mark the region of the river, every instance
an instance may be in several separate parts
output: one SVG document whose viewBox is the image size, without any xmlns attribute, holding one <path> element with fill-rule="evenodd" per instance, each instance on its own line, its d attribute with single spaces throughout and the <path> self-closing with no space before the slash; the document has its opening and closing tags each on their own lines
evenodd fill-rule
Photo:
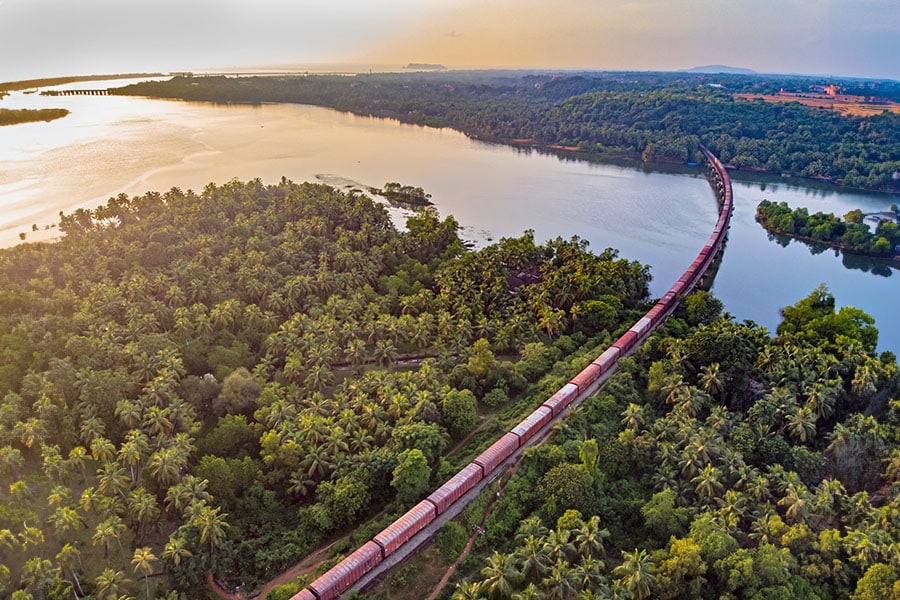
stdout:
<svg viewBox="0 0 900 600">
<path fill-rule="evenodd" d="M 710 233 L 716 218 L 715 199 L 700 170 L 673 172 L 601 164 L 475 141 L 453 130 L 424 128 L 302 105 L 215 105 L 111 96 L 47 97 L 16 92 L 0 101 L 3 108 L 65 107 L 72 113 L 54 122 L 0 127 L 0 247 L 18 243 L 23 232 L 27 242 L 51 238 L 60 211 L 96 207 L 121 191 L 131 195 L 174 187 L 201 190 L 206 183 L 255 178 L 274 183 L 283 176 L 296 181 L 320 181 L 334 185 L 382 186 L 388 180 L 425 188 L 442 215 L 454 215 L 463 227 L 462 236 L 478 245 L 533 228 L 537 240 L 576 235 L 589 241 L 593 251 L 616 247 L 624 257 L 652 265 L 652 292 L 660 296 L 692 261 Z M 900 317 L 894 303 L 900 295 L 900 271 L 848 268 L 831 250 L 814 256 L 804 245 L 792 242 L 786 248 L 774 242 L 753 219 L 756 205 L 762 198 L 842 214 L 856 207 L 867 211 L 886 210 L 900 198 L 799 185 L 792 180 L 735 180 L 735 211 L 725 256 L 713 290 L 738 320 L 750 319 L 775 331 L 781 307 L 795 302 L 825 282 L 841 305 L 858 306 L 875 317 L 880 336 L 879 349 L 900 352 Z M 94 82 L 58 87 L 107 87 L 105 83 Z M 393 211 L 396 221 L 402 222 L 403 214 Z"/>
</svg>

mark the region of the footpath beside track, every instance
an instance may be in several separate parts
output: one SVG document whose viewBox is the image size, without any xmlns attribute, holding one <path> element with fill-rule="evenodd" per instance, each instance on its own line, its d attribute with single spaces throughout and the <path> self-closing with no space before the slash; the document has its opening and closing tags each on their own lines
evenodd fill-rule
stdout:
<svg viewBox="0 0 900 600">
<path fill-rule="evenodd" d="M 316 580 L 307 588 L 293 596 L 290 600 L 333 600 L 349 590 L 360 590 L 404 560 L 429 539 L 448 521 L 453 519 L 488 486 L 500 478 L 522 455 L 526 449 L 544 440 L 555 425 L 597 391 L 618 368 L 618 360 L 633 353 L 676 309 L 682 298 L 706 282 L 724 248 L 733 205 L 732 185 L 723 165 L 707 148 L 701 147 L 709 167 L 709 181 L 720 207 L 719 217 L 713 230 L 697 257 L 664 296 L 636 323 L 590 364 L 528 416 L 433 493 Z"/>
</svg>

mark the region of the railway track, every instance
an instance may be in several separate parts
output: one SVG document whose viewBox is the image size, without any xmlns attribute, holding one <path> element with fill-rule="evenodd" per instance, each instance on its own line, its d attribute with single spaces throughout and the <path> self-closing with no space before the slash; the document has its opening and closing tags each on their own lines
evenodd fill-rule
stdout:
<svg viewBox="0 0 900 600">
<path fill-rule="evenodd" d="M 723 251 L 733 206 L 732 186 L 724 166 L 709 150 L 701 146 L 709 167 L 709 180 L 720 205 L 719 217 L 711 234 L 693 262 L 662 298 L 636 323 L 590 364 L 529 415 L 429 496 L 294 596 L 290 600 L 331 600 L 352 589 L 360 589 L 407 557 L 438 531 L 443 524 L 455 517 L 487 486 L 499 478 L 526 449 L 544 438 L 555 423 L 593 394 L 618 369 L 618 360 L 634 352 L 674 311 L 681 299 L 699 286 L 718 255 Z"/>
</svg>

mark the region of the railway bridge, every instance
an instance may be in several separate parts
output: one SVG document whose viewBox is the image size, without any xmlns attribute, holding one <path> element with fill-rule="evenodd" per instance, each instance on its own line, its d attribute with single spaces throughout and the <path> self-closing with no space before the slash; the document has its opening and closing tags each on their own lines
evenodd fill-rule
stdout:
<svg viewBox="0 0 900 600">
<path fill-rule="evenodd" d="M 429 539 L 448 521 L 454 518 L 489 485 L 498 479 L 524 452 L 550 434 L 553 426 L 595 393 L 618 368 L 618 360 L 633 353 L 675 310 L 684 296 L 709 283 L 725 245 L 733 204 L 732 186 L 724 166 L 709 150 L 701 146 L 709 168 L 709 181 L 719 204 L 719 217 L 713 230 L 697 257 L 664 296 L 636 323 L 590 364 L 555 393 L 533 412 L 424 500 L 294 596 L 290 600 L 333 600 L 349 590 L 360 590 L 403 560 Z"/>
<path fill-rule="evenodd" d="M 41 95 L 52 96 L 101 96 L 110 95 L 110 89 L 73 89 L 69 90 L 49 90 L 41 92 Z"/>
</svg>

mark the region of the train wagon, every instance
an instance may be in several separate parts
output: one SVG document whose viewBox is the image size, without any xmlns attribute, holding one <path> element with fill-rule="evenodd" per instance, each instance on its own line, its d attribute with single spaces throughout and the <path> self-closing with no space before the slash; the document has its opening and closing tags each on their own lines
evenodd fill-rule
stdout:
<svg viewBox="0 0 900 600">
<path fill-rule="evenodd" d="M 318 600 L 331 600 L 338 597 L 352 585 L 383 560 L 381 547 L 373 541 L 369 541 L 317 579 L 308 588 L 317 596 Z"/>
<path fill-rule="evenodd" d="M 316 596 L 308 589 L 304 589 L 290 598 L 290 600 L 317 600 Z"/>
<path fill-rule="evenodd" d="M 600 370 L 601 375 L 606 373 L 617 361 L 620 355 L 620 350 L 615 347 L 610 347 L 605 350 L 598 358 L 594 360 L 592 364 L 596 365 Z"/>
<path fill-rule="evenodd" d="M 510 456 L 519 446 L 519 437 L 509 432 L 508 432 L 473 461 L 483 469 L 483 476 L 486 477 L 498 466 Z"/>
<path fill-rule="evenodd" d="M 644 336 L 649 330 L 651 326 L 651 319 L 645 315 L 636 323 L 629 330 L 636 333 L 640 337 Z"/>
<path fill-rule="evenodd" d="M 544 406 L 541 406 L 530 415 L 510 431 L 519 437 L 519 445 L 520 447 L 533 437 L 538 431 L 552 419 L 552 410 Z"/>
<path fill-rule="evenodd" d="M 632 349 L 638 339 L 638 335 L 633 331 L 629 330 L 618 339 L 618 340 L 612 345 L 620 350 L 622 356 Z"/>
<path fill-rule="evenodd" d="M 473 488 L 484 476 L 481 467 L 477 464 L 471 463 L 460 471 L 433 493 L 427 497 L 426 501 L 433 503 L 438 515 L 442 514 L 449 506 L 464 494 Z"/>
<path fill-rule="evenodd" d="M 541 405 L 550 408 L 554 417 L 564 410 L 578 395 L 578 387 L 571 383 L 567 383 L 555 393 L 546 401 Z"/>
<path fill-rule="evenodd" d="M 434 520 L 437 515 L 435 504 L 427 500 L 423 500 L 373 538 L 373 540 L 383 548 L 383 557 L 387 557 L 413 536 Z"/>
<path fill-rule="evenodd" d="M 593 363 L 589 365 L 573 378 L 570 382 L 577 386 L 580 393 L 585 391 L 590 385 L 598 379 L 601 373 L 599 367 Z"/>
<path fill-rule="evenodd" d="M 656 325 L 656 324 L 665 312 L 666 306 L 660 301 L 649 311 L 645 315 L 650 321 L 652 325 Z"/>
</svg>

